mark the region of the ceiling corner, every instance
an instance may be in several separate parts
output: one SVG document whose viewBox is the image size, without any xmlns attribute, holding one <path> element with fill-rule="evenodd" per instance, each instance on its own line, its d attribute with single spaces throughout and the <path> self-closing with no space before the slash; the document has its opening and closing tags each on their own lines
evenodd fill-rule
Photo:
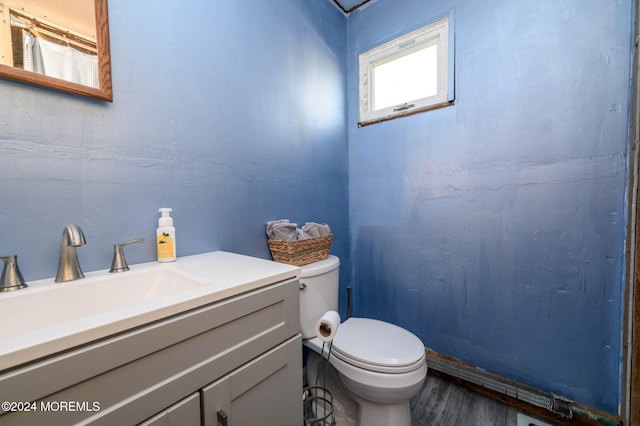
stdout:
<svg viewBox="0 0 640 426">
<path fill-rule="evenodd" d="M 334 4 L 338 6 L 346 15 L 354 11 L 363 5 L 369 2 L 371 0 L 332 0 Z"/>
</svg>

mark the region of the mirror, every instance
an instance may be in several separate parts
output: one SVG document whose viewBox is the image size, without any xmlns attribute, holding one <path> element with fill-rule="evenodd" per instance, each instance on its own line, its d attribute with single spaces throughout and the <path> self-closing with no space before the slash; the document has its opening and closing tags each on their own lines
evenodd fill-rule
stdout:
<svg viewBox="0 0 640 426">
<path fill-rule="evenodd" d="M 107 0 L 3 0 L 0 4 L 0 76 L 26 83 L 42 86 L 111 102 L 113 99 L 112 88 Z"/>
</svg>

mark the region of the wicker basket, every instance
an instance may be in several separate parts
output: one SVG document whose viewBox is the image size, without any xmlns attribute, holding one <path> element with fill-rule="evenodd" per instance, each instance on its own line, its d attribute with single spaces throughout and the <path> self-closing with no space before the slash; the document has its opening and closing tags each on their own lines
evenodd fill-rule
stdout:
<svg viewBox="0 0 640 426">
<path fill-rule="evenodd" d="M 268 239 L 269 246 L 273 259 L 277 262 L 300 266 L 326 259 L 328 258 L 332 239 L 332 234 L 325 236 L 312 238 L 291 242 L 282 241 L 280 240 Z"/>
</svg>

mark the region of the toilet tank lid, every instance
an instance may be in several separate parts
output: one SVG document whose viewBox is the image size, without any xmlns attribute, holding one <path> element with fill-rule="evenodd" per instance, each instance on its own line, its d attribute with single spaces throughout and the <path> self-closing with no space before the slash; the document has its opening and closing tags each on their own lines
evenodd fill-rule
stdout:
<svg viewBox="0 0 640 426">
<path fill-rule="evenodd" d="M 338 268 L 340 264 L 339 258 L 333 255 L 329 255 L 327 259 L 301 266 L 302 271 L 300 277 L 310 277 L 319 275 L 328 272 L 332 271 Z"/>
</svg>

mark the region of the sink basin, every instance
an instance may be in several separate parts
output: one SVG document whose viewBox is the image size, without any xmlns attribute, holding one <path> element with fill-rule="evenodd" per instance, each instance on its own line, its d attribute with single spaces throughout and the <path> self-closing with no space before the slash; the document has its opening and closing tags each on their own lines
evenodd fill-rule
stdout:
<svg viewBox="0 0 640 426">
<path fill-rule="evenodd" d="M 0 328 L 0 339 L 10 336 L 81 319 L 88 316 L 104 313 L 157 298 L 166 298 L 183 291 L 201 287 L 205 283 L 178 271 L 167 269 L 157 269 L 138 272 L 130 272 L 97 276 L 87 276 L 87 278 L 71 282 L 51 285 L 16 292 L 7 298 L 0 298 L 0 312 L 4 318 L 15 318 L 10 327 Z"/>
<path fill-rule="evenodd" d="M 130 271 L 119 273 L 110 273 L 106 270 L 85 273 L 85 279 L 56 284 L 52 278 L 28 282 L 29 288 L 0 294 L 0 317 L 4 325 L 0 330 L 0 372 L 7 369 L 105 338 L 124 331 L 150 324 L 156 321 L 259 288 L 267 284 L 295 277 L 300 268 L 228 252 L 218 251 L 183 257 L 172 263 L 151 262 L 133 265 Z"/>
</svg>

